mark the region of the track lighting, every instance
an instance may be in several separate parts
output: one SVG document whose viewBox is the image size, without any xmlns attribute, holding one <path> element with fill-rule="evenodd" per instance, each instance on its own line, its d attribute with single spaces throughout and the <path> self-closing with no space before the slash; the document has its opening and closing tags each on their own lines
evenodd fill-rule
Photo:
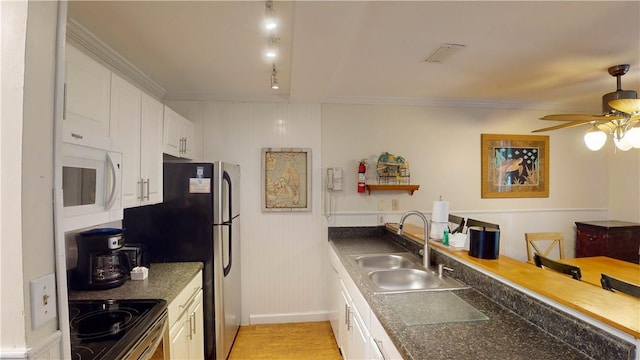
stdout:
<svg viewBox="0 0 640 360">
<path fill-rule="evenodd" d="M 277 75 L 277 71 L 275 65 L 276 64 L 273 64 L 271 78 L 271 89 L 277 90 L 279 87 Z"/>
<path fill-rule="evenodd" d="M 265 20 L 264 25 L 266 30 L 271 31 L 275 30 L 278 26 L 277 17 L 276 13 L 273 7 L 273 1 L 271 0 L 267 0 L 265 4 Z"/>
<path fill-rule="evenodd" d="M 267 49 L 265 53 L 265 56 L 270 59 L 273 59 L 277 57 L 277 53 L 279 41 L 279 38 L 273 35 L 270 35 L 268 39 Z"/>
</svg>

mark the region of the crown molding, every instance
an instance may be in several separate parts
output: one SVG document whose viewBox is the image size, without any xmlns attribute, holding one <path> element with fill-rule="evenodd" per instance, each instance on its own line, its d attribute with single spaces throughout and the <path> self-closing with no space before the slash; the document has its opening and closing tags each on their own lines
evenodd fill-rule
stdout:
<svg viewBox="0 0 640 360">
<path fill-rule="evenodd" d="M 327 97 L 323 99 L 322 103 L 376 105 L 394 105 L 415 106 L 438 107 L 488 108 L 497 109 L 515 109 L 538 110 L 556 110 L 565 112 L 569 111 L 580 112 L 588 112 L 594 110 L 581 106 L 569 105 L 557 103 L 540 103 L 528 102 L 506 101 L 463 99 L 440 99 L 404 98 L 367 97 Z M 600 112 L 597 109 L 596 113 Z"/>
<path fill-rule="evenodd" d="M 67 40 L 71 43 L 85 50 L 92 57 L 120 75 L 128 79 L 159 99 L 163 99 L 166 93 L 166 90 L 134 65 L 98 38 L 92 33 L 73 19 L 69 19 L 67 25 Z"/>
</svg>

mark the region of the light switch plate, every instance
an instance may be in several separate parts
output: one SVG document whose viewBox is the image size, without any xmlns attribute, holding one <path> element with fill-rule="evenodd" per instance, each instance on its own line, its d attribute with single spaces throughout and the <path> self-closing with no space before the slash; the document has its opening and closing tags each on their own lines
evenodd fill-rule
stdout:
<svg viewBox="0 0 640 360">
<path fill-rule="evenodd" d="M 57 313 L 55 281 L 55 274 L 51 273 L 30 281 L 31 322 L 33 331 L 43 324 L 55 318 Z"/>
</svg>

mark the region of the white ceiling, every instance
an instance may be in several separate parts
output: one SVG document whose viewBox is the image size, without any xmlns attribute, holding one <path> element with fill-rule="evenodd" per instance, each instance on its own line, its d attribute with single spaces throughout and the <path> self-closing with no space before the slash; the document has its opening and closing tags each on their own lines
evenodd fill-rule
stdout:
<svg viewBox="0 0 640 360">
<path fill-rule="evenodd" d="M 166 92 L 165 99 L 204 99 L 208 100 L 399 103 L 517 107 L 599 112 L 602 94 L 616 90 L 616 81 L 606 72 L 609 66 L 628 63 L 632 69 L 622 79 L 623 89 L 640 91 L 640 1 L 569 1 L 494 1 L 442 1 L 274 1 L 274 7 L 281 21 L 279 33 L 281 55 L 276 62 L 279 73 L 280 90 L 270 90 L 271 63 L 262 56 L 268 37 L 261 27 L 266 3 L 253 1 L 140 1 L 71 1 L 68 6 L 69 15 L 158 83 Z M 441 63 L 427 63 L 423 60 L 442 43 L 465 44 L 465 48 Z"/>
</svg>

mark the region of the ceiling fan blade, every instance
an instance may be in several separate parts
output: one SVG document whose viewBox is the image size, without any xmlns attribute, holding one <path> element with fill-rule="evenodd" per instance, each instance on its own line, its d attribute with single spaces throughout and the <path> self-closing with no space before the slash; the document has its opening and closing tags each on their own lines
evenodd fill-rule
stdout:
<svg viewBox="0 0 640 360">
<path fill-rule="evenodd" d="M 535 133 L 538 132 L 543 132 L 560 129 L 573 127 L 591 123 L 594 121 L 592 120 L 577 120 L 579 121 L 575 121 L 568 123 L 566 123 L 549 127 L 548 127 L 531 131 Z"/>
<path fill-rule="evenodd" d="M 636 114 L 640 113 L 640 99 L 617 99 L 609 102 L 609 106 L 619 111 L 629 114 Z"/>
<path fill-rule="evenodd" d="M 551 115 L 547 115 L 541 118 L 541 120 L 564 121 L 594 121 L 603 120 L 601 116 L 597 115 L 575 114 L 555 114 Z"/>
</svg>

